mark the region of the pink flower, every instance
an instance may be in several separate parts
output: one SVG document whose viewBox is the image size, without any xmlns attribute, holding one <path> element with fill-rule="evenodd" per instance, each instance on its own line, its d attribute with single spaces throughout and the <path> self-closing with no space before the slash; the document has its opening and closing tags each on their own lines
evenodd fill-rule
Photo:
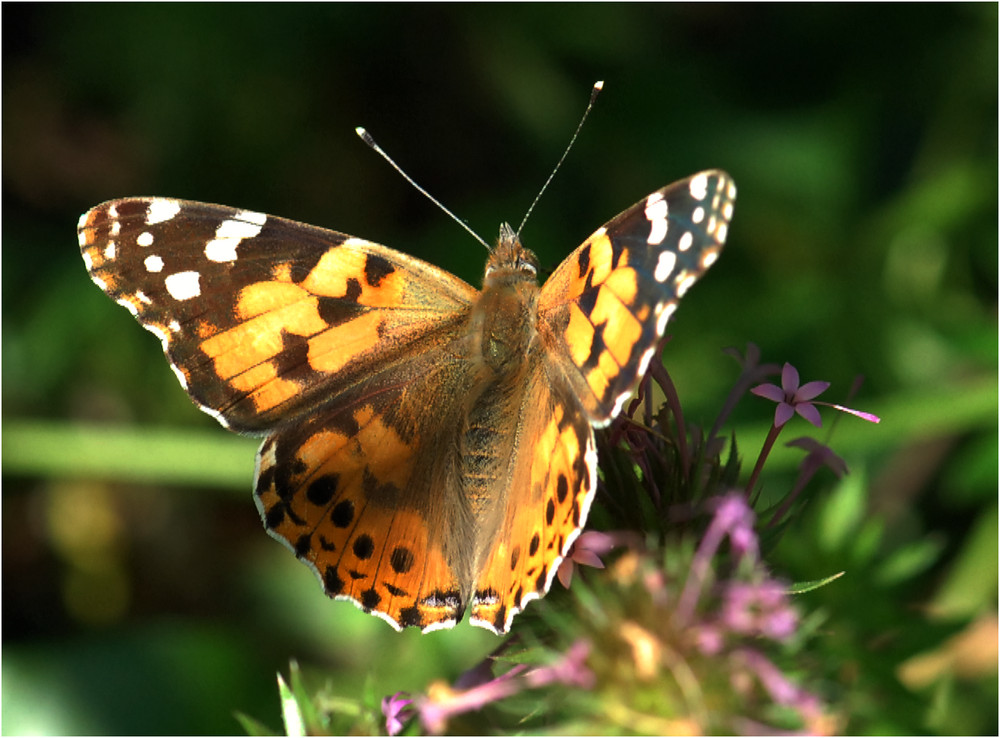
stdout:
<svg viewBox="0 0 1000 738">
<path fill-rule="evenodd" d="M 386 719 L 386 729 L 389 736 L 396 736 L 402 731 L 405 723 L 415 714 L 415 710 L 412 706 L 413 701 L 406 692 L 398 692 L 391 696 L 383 698 L 381 704 L 382 712 Z"/>
<path fill-rule="evenodd" d="M 821 427 L 821 419 L 818 409 L 810 402 L 831 386 L 829 382 L 815 381 L 799 386 L 799 374 L 796 368 L 786 362 L 782 370 L 781 387 L 769 383 L 760 385 L 751 389 L 751 393 L 778 403 L 775 413 L 774 426 L 780 428 L 796 413 L 815 426 Z"/>
<path fill-rule="evenodd" d="M 571 583 L 574 570 L 577 565 L 581 565 L 604 569 L 604 564 L 600 557 L 606 555 L 615 545 L 614 539 L 610 534 L 594 531 L 584 531 L 575 541 L 569 553 L 561 563 L 557 571 L 557 576 L 561 584 L 568 589 Z"/>
</svg>

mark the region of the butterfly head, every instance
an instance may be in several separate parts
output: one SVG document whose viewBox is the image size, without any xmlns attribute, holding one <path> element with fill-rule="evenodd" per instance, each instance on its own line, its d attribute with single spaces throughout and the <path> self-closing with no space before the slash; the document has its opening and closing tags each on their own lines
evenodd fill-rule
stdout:
<svg viewBox="0 0 1000 738">
<path fill-rule="evenodd" d="M 486 266 L 484 281 L 484 287 L 501 282 L 510 282 L 527 281 L 536 282 L 539 265 L 536 255 L 531 251 L 523 247 L 516 232 L 506 223 L 501 223 L 499 235 L 496 247 L 492 250 Z"/>
</svg>

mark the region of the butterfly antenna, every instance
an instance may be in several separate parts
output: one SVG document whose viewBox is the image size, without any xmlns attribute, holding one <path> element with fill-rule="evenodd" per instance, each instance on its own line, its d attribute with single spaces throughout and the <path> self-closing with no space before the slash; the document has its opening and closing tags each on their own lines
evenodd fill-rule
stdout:
<svg viewBox="0 0 1000 738">
<path fill-rule="evenodd" d="M 489 251 L 491 251 L 490 246 L 468 225 L 411 178 L 375 141 L 369 132 L 364 128 L 359 126 L 354 130 L 365 143 L 388 162 L 404 179 L 469 233 Z"/>
<path fill-rule="evenodd" d="M 549 176 L 538 193 L 525 215 L 517 230 L 518 237 L 536 205 L 556 174 L 575 142 L 589 113 L 594 105 L 599 94 L 603 88 L 603 81 L 599 81 L 594 84 L 588 104 L 568 145 Z"/>
</svg>

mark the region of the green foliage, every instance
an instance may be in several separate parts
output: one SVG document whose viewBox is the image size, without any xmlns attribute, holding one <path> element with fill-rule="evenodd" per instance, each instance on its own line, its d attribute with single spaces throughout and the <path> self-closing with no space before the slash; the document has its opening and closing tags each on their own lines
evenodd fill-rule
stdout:
<svg viewBox="0 0 1000 738">
<path fill-rule="evenodd" d="M 796 660 L 779 664 L 813 685 L 853 734 L 996 733 L 997 469 L 997 10 L 995 4 L 810 6 L 600 5 L 548 5 L 355 6 L 87 5 L 4 5 L 3 431 L 4 731 L 14 733 L 257 733 L 283 725 L 274 675 L 295 657 L 316 680 L 291 694 L 329 706 L 329 730 L 381 731 L 380 698 L 450 684 L 497 648 L 496 638 L 468 627 L 427 635 L 392 632 L 384 623 L 322 596 L 313 576 L 262 532 L 249 494 L 254 442 L 229 437 L 189 404 L 151 336 L 88 282 L 73 235 L 78 214 L 106 198 L 143 194 L 172 195 L 254 208 L 371 238 L 432 261 L 476 283 L 484 260 L 479 248 L 406 186 L 355 138 L 353 126 L 366 125 L 417 180 L 487 236 L 500 220 L 518 220 L 564 145 L 595 79 L 607 85 L 574 150 L 527 225 L 525 242 L 551 267 L 607 218 L 662 184 L 713 165 L 729 170 L 740 187 L 733 227 L 721 260 L 680 306 L 665 358 L 689 423 L 708 429 L 735 374 L 718 350 L 755 341 L 769 360 L 794 362 L 804 377 L 833 381 L 830 395 L 883 416 L 879 427 L 841 419 L 831 442 L 853 471 L 844 481 L 820 471 L 783 521 L 761 532 L 766 564 L 790 582 L 802 619 Z M 520 616 L 526 630 L 612 627 L 616 583 L 578 577 L 569 600 L 555 592 Z M 489 722 L 451 722 L 452 730 L 524 725 L 541 731 L 552 714 L 577 733 L 594 724 L 584 701 L 555 688 L 526 691 L 485 708 Z M 638 529 L 661 513 L 612 461 L 603 467 L 606 485 L 622 494 L 593 516 Z M 744 395 L 720 436 L 737 438 L 743 481 L 766 435 L 773 407 Z M 776 445 L 759 486 L 762 525 L 794 482 L 802 451 Z M 633 721 L 651 697 L 645 687 L 623 696 L 616 725 L 652 732 L 665 724 Z M 612 690 L 619 662 L 603 638 L 595 638 L 603 687 Z M 690 547 L 658 561 L 680 580 Z M 533 666 L 544 666 L 559 644 L 544 643 L 531 653 Z M 858 398 L 844 399 L 856 373 L 866 377 Z M 678 531 L 657 522 L 661 542 Z"/>
</svg>

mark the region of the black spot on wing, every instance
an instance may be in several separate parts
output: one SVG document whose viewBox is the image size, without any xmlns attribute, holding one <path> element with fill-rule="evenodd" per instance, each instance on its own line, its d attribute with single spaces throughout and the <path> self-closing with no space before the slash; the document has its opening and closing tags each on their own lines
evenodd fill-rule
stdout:
<svg viewBox="0 0 1000 738">
<path fill-rule="evenodd" d="M 335 566 L 328 566 L 324 573 L 323 580 L 326 591 L 331 595 L 338 595 L 343 591 L 345 584 L 344 580 L 340 576 Z"/>
<path fill-rule="evenodd" d="M 331 521 L 337 528 L 345 528 L 349 526 L 354 519 L 355 513 L 355 507 L 353 501 L 349 500 L 343 500 L 335 505 L 331 513 Z"/>
<path fill-rule="evenodd" d="M 587 272 L 590 267 L 590 256 L 591 248 L 589 244 L 580 249 L 578 257 L 579 278 L 582 278 Z"/>
<path fill-rule="evenodd" d="M 326 474 L 313 481 L 307 488 L 306 495 L 309 502 L 317 506 L 324 506 L 330 503 L 337 491 L 339 480 L 339 475 L 335 474 Z"/>
<path fill-rule="evenodd" d="M 384 278 L 395 271 L 395 267 L 388 260 L 381 256 L 376 254 L 369 254 L 367 257 L 364 270 L 366 282 L 373 287 L 378 287 Z"/>
<path fill-rule="evenodd" d="M 407 573 L 412 567 L 415 562 L 415 557 L 411 550 L 406 547 L 400 546 L 394 549 L 390 557 L 390 564 L 393 570 L 397 573 Z"/>
<path fill-rule="evenodd" d="M 359 559 L 364 560 L 370 559 L 374 552 L 374 543 L 372 538 L 367 534 L 362 534 L 355 539 L 352 547 L 354 553 Z"/>
</svg>

